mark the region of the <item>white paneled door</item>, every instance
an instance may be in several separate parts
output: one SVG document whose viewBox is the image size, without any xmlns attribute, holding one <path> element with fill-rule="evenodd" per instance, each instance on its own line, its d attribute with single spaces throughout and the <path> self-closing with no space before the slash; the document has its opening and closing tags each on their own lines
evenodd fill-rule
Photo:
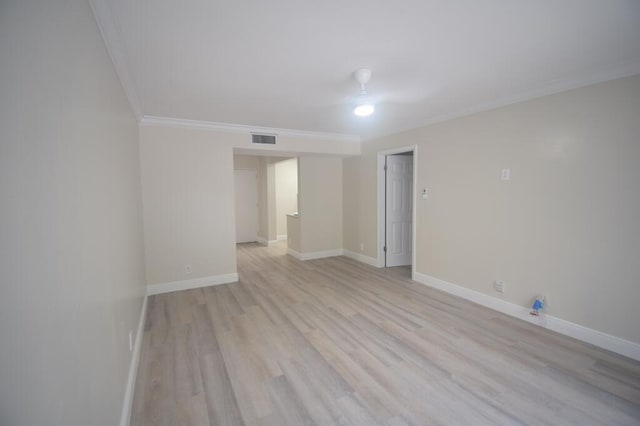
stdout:
<svg viewBox="0 0 640 426">
<path fill-rule="evenodd" d="M 412 261 L 412 220 L 413 168 L 413 155 L 387 155 L 386 161 L 386 266 L 395 266 L 410 265 Z"/>
<path fill-rule="evenodd" d="M 257 241 L 258 221 L 258 210 L 257 206 L 258 200 L 258 195 L 257 174 L 256 170 L 235 170 L 235 207 L 236 229 L 236 242 L 239 243 Z"/>
</svg>

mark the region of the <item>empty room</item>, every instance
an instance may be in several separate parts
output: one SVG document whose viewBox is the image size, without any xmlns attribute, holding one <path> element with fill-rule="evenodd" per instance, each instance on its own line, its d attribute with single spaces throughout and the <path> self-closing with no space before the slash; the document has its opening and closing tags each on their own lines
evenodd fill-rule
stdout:
<svg viewBox="0 0 640 426">
<path fill-rule="evenodd" d="M 640 425 L 640 2 L 634 0 L 338 1 L 3 0 L 0 7 L 0 426 L 404 425 Z"/>
</svg>

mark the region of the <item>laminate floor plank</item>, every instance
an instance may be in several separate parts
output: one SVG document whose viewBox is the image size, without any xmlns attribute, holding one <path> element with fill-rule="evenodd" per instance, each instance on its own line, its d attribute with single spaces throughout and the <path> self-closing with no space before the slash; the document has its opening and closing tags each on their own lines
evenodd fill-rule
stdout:
<svg viewBox="0 0 640 426">
<path fill-rule="evenodd" d="M 250 307 L 255 306 L 257 304 L 251 293 L 246 289 L 246 285 L 242 282 L 238 282 L 238 285 L 229 286 L 230 291 L 234 296 L 243 310 Z"/>
<path fill-rule="evenodd" d="M 337 420 L 332 413 L 330 409 L 325 402 L 317 393 L 317 384 L 311 382 L 308 376 L 289 360 L 281 360 L 280 366 L 292 389 L 296 394 L 299 400 L 315 424 L 320 425 L 330 425 L 337 424 Z"/>
<path fill-rule="evenodd" d="M 283 243 L 271 248 L 251 243 L 237 245 L 239 282 L 158 295 L 149 297 L 130 425 L 174 425 L 195 426 L 218 425 L 276 426 L 295 425 L 387 425 L 392 426 L 452 424 L 495 425 L 640 425 L 640 363 L 413 282 L 408 267 L 375 268 L 342 256 L 302 262 L 287 255 Z"/>
<path fill-rule="evenodd" d="M 388 391 L 375 382 L 360 365 L 355 362 L 349 355 L 336 346 L 324 332 L 320 331 L 314 331 L 306 334 L 307 338 L 337 373 L 341 375 L 345 380 L 355 391 L 355 393 L 362 402 L 375 417 L 386 422 L 388 420 L 402 412 L 402 408 Z"/>
<path fill-rule="evenodd" d="M 233 390 L 222 355 L 218 350 L 200 357 L 200 367 L 203 382 L 206 406 L 209 420 L 211 425 L 242 425 L 244 424 L 236 398 L 236 394 Z"/>
<path fill-rule="evenodd" d="M 291 387 L 284 374 L 268 380 L 267 385 L 268 392 L 274 405 L 278 411 L 282 424 L 293 425 L 308 426 L 315 425 L 295 391 Z"/>
</svg>

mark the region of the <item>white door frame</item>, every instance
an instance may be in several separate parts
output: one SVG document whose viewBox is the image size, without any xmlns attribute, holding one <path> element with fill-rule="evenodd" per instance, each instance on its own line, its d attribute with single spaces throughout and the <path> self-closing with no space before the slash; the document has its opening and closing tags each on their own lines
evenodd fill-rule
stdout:
<svg viewBox="0 0 640 426">
<path fill-rule="evenodd" d="M 412 279 L 414 279 L 416 268 L 416 232 L 417 228 L 416 217 L 416 209 L 417 201 L 416 197 L 417 189 L 418 159 L 418 149 L 417 145 L 411 145 L 377 152 L 377 176 L 378 220 L 378 225 L 377 240 L 378 246 L 377 267 L 385 267 L 385 256 L 384 252 L 385 236 L 385 175 L 384 167 L 385 163 L 385 158 L 387 155 L 396 154 L 407 152 L 413 152 L 413 190 L 412 199 L 413 203 L 412 210 L 412 260 L 411 269 Z"/>
</svg>

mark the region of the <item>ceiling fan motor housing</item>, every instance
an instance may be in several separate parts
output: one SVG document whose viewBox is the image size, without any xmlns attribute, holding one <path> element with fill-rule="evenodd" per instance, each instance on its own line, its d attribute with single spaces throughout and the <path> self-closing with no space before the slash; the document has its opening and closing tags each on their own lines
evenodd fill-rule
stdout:
<svg viewBox="0 0 640 426">
<path fill-rule="evenodd" d="M 357 70 L 354 74 L 356 80 L 360 85 L 364 85 L 368 83 L 371 77 L 371 70 L 369 69 L 364 68 Z"/>
</svg>

